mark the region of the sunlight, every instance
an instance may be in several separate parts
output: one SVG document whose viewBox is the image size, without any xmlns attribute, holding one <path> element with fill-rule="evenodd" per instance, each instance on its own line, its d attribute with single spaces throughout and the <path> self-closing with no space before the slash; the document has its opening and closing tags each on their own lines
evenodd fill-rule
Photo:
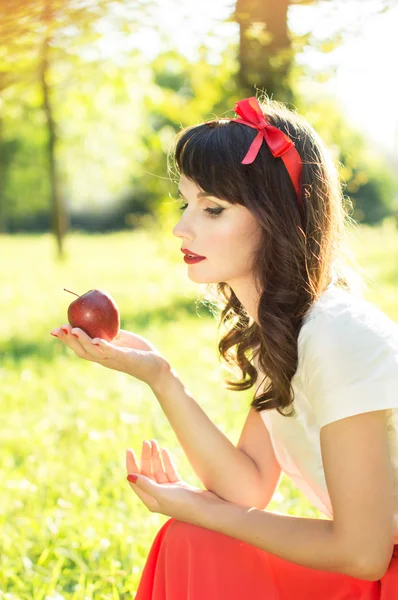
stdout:
<svg viewBox="0 0 398 600">
<path fill-rule="evenodd" d="M 359 0 L 352 0 L 348 3 L 337 0 L 333 3 L 325 2 L 308 6 L 291 6 L 289 13 L 289 25 L 296 34 L 316 31 L 317 39 L 328 40 L 340 27 L 345 31 L 344 44 L 329 53 L 322 53 L 308 47 L 297 60 L 318 70 L 335 66 L 336 74 L 329 81 L 318 86 L 319 93 L 332 94 L 340 100 L 353 124 L 361 129 L 388 153 L 398 149 L 398 119 L 397 86 L 391 72 L 389 57 L 398 56 L 398 41 L 396 34 L 398 23 L 398 7 L 375 16 L 375 11 L 382 6 L 381 0 L 371 0 L 365 4 Z M 236 23 L 221 22 L 230 16 L 234 6 L 232 0 L 204 0 L 198 3 L 187 0 L 167 0 L 153 7 L 153 14 L 160 29 L 160 34 L 149 26 L 134 34 L 132 42 L 150 61 L 162 49 L 162 39 L 191 60 L 196 60 L 199 46 L 205 41 L 211 51 L 209 60 L 217 64 L 218 58 L 230 41 L 238 39 L 239 29 Z M 368 117 L 377 110 L 378 120 Z M 375 89 L 379 91 L 376 99 L 371 92 Z M 116 40 L 112 38 L 112 45 L 114 50 Z"/>
</svg>

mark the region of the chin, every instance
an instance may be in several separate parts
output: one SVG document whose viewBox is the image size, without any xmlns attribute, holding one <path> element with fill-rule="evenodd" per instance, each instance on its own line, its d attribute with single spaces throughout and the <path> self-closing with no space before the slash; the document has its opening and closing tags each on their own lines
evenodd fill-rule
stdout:
<svg viewBox="0 0 398 600">
<path fill-rule="evenodd" d="M 218 281 L 208 277 L 201 277 L 198 275 L 194 276 L 196 275 L 189 274 L 188 277 L 192 282 L 200 284 L 206 284 L 217 283 Z"/>
</svg>

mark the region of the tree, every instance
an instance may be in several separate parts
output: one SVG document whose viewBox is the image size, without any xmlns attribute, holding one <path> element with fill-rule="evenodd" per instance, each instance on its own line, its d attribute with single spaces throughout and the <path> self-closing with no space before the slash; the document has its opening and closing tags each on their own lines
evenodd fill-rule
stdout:
<svg viewBox="0 0 398 600">
<path fill-rule="evenodd" d="M 56 153 L 57 145 L 57 139 L 56 126 L 53 113 L 51 93 L 51 86 L 49 82 L 50 60 L 51 45 L 52 39 L 51 30 L 51 26 L 54 21 L 54 8 L 51 3 L 51 0 L 45 0 L 43 8 L 42 20 L 45 30 L 43 38 L 41 56 L 39 70 L 41 87 L 43 98 L 43 107 L 45 115 L 48 135 L 47 146 L 48 169 L 49 175 L 51 204 L 52 210 L 51 228 L 56 238 L 59 258 L 63 255 L 63 240 L 68 227 L 68 217 L 64 197 L 61 190 L 57 167 Z"/>
<path fill-rule="evenodd" d="M 26 2 L 15 0 L 12 5 L 4 3 L 0 4 L 0 96 L 10 87 L 14 85 L 19 81 L 20 73 L 26 72 L 26 66 L 30 63 L 34 44 L 32 38 L 28 39 L 29 30 L 25 20 L 21 18 L 23 14 L 32 12 L 35 1 L 26 0 Z M 4 106 L 0 98 L 0 231 L 4 232 L 6 228 L 5 188 L 8 170 L 18 146 L 18 139 L 7 139 L 5 135 L 4 114 Z"/>
<path fill-rule="evenodd" d="M 354 206 L 354 219 L 374 224 L 392 212 L 396 178 L 378 157 L 365 153 L 366 141 L 350 125 L 338 109 L 336 102 L 320 101 L 307 96 L 304 92 L 306 77 L 326 79 L 329 73 L 318 73 L 298 64 L 296 57 L 304 47 L 309 46 L 323 52 L 330 52 L 343 41 L 344 27 L 340 27 L 332 38 L 327 40 L 316 38 L 314 32 L 309 31 L 298 37 L 288 28 L 288 12 L 291 7 L 306 7 L 323 3 L 332 14 L 342 8 L 344 2 L 335 0 L 255 0 L 236 0 L 235 11 L 230 19 L 239 23 L 239 62 L 238 83 L 244 95 L 254 95 L 254 87 L 266 92 L 268 96 L 284 103 L 291 104 L 306 116 L 323 138 L 331 145 L 339 149 L 335 158 L 340 165 L 342 177 Z M 369 14 L 387 11 L 397 4 L 397 0 L 380 0 L 378 5 L 372 5 L 358 15 L 356 26 L 360 32 L 361 18 L 369 18 Z M 355 147 L 356 151 L 348 154 L 344 149 Z M 327 113 L 328 119 L 322 118 Z"/>
<path fill-rule="evenodd" d="M 143 124 L 141 130 L 142 159 L 139 168 L 131 177 L 130 188 L 124 203 L 124 210 L 130 214 L 130 223 L 134 225 L 145 221 L 148 214 L 155 218 L 161 218 L 173 211 L 176 205 L 169 197 L 175 172 L 172 164 L 167 165 L 166 158 L 172 147 L 175 136 L 181 128 L 210 119 L 215 114 L 223 114 L 227 111 L 233 116 L 233 107 L 238 98 L 235 81 L 235 46 L 229 46 L 223 55 L 223 63 L 219 65 L 211 65 L 207 58 L 207 49 L 201 46 L 199 59 L 193 63 L 172 49 L 157 56 L 152 63 L 152 83 L 148 85 L 144 106 Z M 167 169 L 168 165 L 170 169 L 169 175 Z"/>
<path fill-rule="evenodd" d="M 239 57 L 240 67 L 238 75 L 238 82 L 243 92 L 252 95 L 254 86 L 263 90 L 271 97 L 283 102 L 290 103 L 295 97 L 292 74 L 293 67 L 297 67 L 294 59 L 304 46 L 311 46 L 325 52 L 331 52 L 342 40 L 344 30 L 343 26 L 337 31 L 333 39 L 323 40 L 316 39 L 311 31 L 301 36 L 295 36 L 288 26 L 288 14 L 290 7 L 320 4 L 322 0 L 236 0 L 235 10 L 230 19 L 239 23 Z M 371 9 L 375 13 L 385 11 L 397 4 L 397 0 L 379 0 L 379 6 Z M 324 5 L 329 5 L 330 10 L 335 12 L 344 8 L 345 2 L 333 0 L 323 0 Z M 361 15 L 359 13 L 357 27 L 360 32 Z"/>
<path fill-rule="evenodd" d="M 268 94 L 286 102 L 292 102 L 293 96 L 289 80 L 289 74 L 294 57 L 288 30 L 287 17 L 290 0 L 261 0 L 237 0 L 234 18 L 238 23 L 240 28 L 239 49 L 240 68 L 238 78 L 239 85 L 246 95 L 252 95 L 253 85 L 266 90 Z"/>
<path fill-rule="evenodd" d="M 51 227 L 57 242 L 58 255 L 63 256 L 63 239 L 68 226 L 68 214 L 58 168 L 58 132 L 54 94 L 56 87 L 53 67 L 60 61 L 80 61 L 80 54 L 85 46 L 89 46 L 102 36 L 96 25 L 109 19 L 124 34 L 129 34 L 136 29 L 139 22 L 137 15 L 144 16 L 152 4 L 151 0 L 136 0 L 125 7 L 123 0 L 86 0 L 83 4 L 72 0 L 16 0 L 12 3 L 3 3 L 0 7 L 0 59 L 2 63 L 0 82 L 0 92 L 23 81 L 27 86 L 40 84 L 42 99 L 42 109 L 45 116 L 45 124 L 47 131 L 47 142 L 45 146 L 47 157 L 50 202 L 51 208 Z M 7 167 L 5 148 L 8 144 L 0 138 L 0 161 L 0 172 L 5 178 Z M 4 190 L 0 189 L 0 218 L 4 226 L 5 219 Z M 86 62 L 91 68 L 95 62 L 100 65 L 100 59 L 92 59 Z M 115 10 L 119 4 L 121 11 Z"/>
</svg>

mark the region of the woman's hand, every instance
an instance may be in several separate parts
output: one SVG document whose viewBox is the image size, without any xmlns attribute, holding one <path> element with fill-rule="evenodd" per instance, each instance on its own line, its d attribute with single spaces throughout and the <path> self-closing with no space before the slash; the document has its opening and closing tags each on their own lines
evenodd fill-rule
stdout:
<svg viewBox="0 0 398 600">
<path fill-rule="evenodd" d="M 140 465 L 139 467 L 133 450 L 128 449 L 126 453 L 126 467 L 131 488 L 151 512 L 159 513 L 186 522 L 200 526 L 205 520 L 205 515 L 217 504 L 230 504 L 209 491 L 194 487 L 182 481 L 178 473 L 168 450 L 163 448 L 159 450 L 159 446 L 155 440 L 143 442 Z M 138 476 L 134 484 L 130 478 L 132 474 Z"/>
<path fill-rule="evenodd" d="M 108 368 L 124 372 L 137 378 L 152 386 L 169 368 L 169 364 L 156 347 L 143 337 L 123 330 L 110 342 L 97 338 L 91 339 L 81 328 L 72 328 L 68 323 L 52 330 L 51 335 L 57 337 L 64 343 L 80 358 L 101 364 Z"/>
</svg>

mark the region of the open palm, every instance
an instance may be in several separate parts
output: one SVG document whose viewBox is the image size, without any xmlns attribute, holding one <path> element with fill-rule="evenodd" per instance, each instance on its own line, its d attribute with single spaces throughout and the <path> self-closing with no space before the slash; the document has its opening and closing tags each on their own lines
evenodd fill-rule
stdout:
<svg viewBox="0 0 398 600">
<path fill-rule="evenodd" d="M 143 475 L 148 478 L 161 485 L 165 485 L 202 494 L 217 499 L 217 495 L 209 491 L 194 487 L 182 480 L 178 473 L 171 456 L 168 450 L 164 448 L 160 449 L 156 440 L 146 440 L 143 442 L 140 463 L 139 465 L 133 449 L 128 449 L 126 453 L 126 468 L 128 473 L 135 473 Z M 159 504 L 156 498 L 140 489 L 136 485 L 131 487 L 150 511 L 157 512 L 159 508 Z"/>
<path fill-rule="evenodd" d="M 153 352 L 161 356 L 159 350 L 148 340 L 144 337 L 121 329 L 116 337 L 112 340 L 112 344 L 120 348 L 128 348 L 136 350 L 146 351 Z"/>
</svg>

